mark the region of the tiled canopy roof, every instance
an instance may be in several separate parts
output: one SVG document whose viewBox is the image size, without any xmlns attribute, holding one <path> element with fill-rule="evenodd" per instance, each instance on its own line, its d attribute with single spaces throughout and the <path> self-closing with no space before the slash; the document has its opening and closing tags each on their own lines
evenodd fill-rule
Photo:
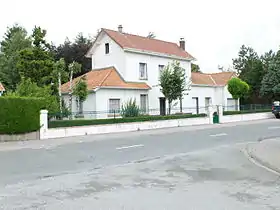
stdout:
<svg viewBox="0 0 280 210">
<path fill-rule="evenodd" d="M 192 73 L 191 77 L 192 79 L 192 84 L 201 85 L 219 86 L 225 86 L 230 79 L 234 76 L 237 75 L 233 72 L 222 72 L 218 73 L 207 74 L 201 73 Z"/>
<path fill-rule="evenodd" d="M 194 57 L 184 50 L 179 47 L 176 43 L 169 42 L 151 38 L 125 33 L 120 33 L 120 32 L 108 29 L 102 29 L 105 33 L 115 41 L 120 47 L 130 49 L 134 49 L 143 51 L 159 53 L 164 54 L 171 55 L 184 58 L 187 59 L 194 59 Z"/>
<path fill-rule="evenodd" d="M 150 88 L 146 83 L 130 82 L 125 81 L 117 71 L 114 67 L 107 67 L 109 68 L 97 69 L 93 70 L 81 76 L 74 79 L 73 82 L 73 86 L 84 76 L 86 77 L 87 85 L 89 91 L 94 89 L 97 88 L 111 88 L 132 89 L 150 89 Z M 70 82 L 66 82 L 68 83 L 63 84 L 61 88 L 63 93 L 65 93 L 69 92 L 70 84 Z"/>
</svg>

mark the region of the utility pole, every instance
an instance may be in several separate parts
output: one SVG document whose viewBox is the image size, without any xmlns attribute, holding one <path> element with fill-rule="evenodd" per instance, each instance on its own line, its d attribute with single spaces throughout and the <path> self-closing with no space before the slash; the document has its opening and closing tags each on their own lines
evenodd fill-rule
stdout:
<svg viewBox="0 0 280 210">
<path fill-rule="evenodd" d="M 71 67 L 70 72 L 70 86 L 69 90 L 70 88 L 69 95 L 69 99 L 70 113 L 71 111 L 70 115 L 70 119 L 72 119 L 72 80 L 73 74 L 73 70 Z"/>
</svg>

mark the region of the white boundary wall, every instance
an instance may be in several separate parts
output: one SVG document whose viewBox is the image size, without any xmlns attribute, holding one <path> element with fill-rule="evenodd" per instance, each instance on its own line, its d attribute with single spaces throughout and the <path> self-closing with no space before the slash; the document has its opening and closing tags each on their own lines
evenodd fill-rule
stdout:
<svg viewBox="0 0 280 210">
<path fill-rule="evenodd" d="M 182 126 L 197 125 L 209 124 L 209 117 L 200 117 L 198 118 L 189 118 L 185 119 L 167 120 L 155 121 L 131 123 L 122 123 L 106 125 L 83 126 L 72 127 L 60 128 L 48 129 L 47 131 L 40 133 L 40 139 L 58 138 L 75 136 L 79 136 L 97 134 L 115 133 L 124 132 L 155 129 L 166 128 L 178 127 Z"/>
<path fill-rule="evenodd" d="M 104 125 L 82 126 L 71 127 L 59 128 L 48 129 L 47 125 L 48 125 L 47 113 L 46 109 L 41 111 L 40 121 L 41 125 L 40 134 L 40 139 L 61 138 L 65 137 L 78 136 L 97 134 L 115 133 L 154 129 L 167 128 L 186 126 L 198 125 L 213 124 L 212 108 L 210 106 L 210 112 L 211 114 L 207 117 L 187 118 L 183 119 L 179 119 L 156 121 L 141 122 L 125 123 L 114 124 Z M 220 123 L 229 123 L 233 122 L 246 121 L 267 119 L 274 118 L 274 115 L 271 113 L 253 113 L 251 114 L 247 114 L 229 115 L 223 116 L 220 113 Z"/>
</svg>

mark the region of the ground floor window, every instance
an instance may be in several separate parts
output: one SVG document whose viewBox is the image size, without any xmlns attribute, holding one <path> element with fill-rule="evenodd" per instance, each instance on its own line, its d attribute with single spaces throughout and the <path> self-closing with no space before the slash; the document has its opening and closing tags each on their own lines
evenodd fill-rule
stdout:
<svg viewBox="0 0 280 210">
<path fill-rule="evenodd" d="M 120 111 L 120 99 L 109 99 L 109 112 L 112 113 L 119 113 Z"/>
<path fill-rule="evenodd" d="M 140 97 L 140 108 L 141 112 L 145 114 L 148 113 L 148 95 L 146 94 L 141 94 Z"/>
</svg>

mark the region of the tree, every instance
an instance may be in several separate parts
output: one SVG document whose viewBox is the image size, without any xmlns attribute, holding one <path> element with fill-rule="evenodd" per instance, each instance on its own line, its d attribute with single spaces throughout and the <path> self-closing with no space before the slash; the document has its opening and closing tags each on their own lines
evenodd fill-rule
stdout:
<svg viewBox="0 0 280 210">
<path fill-rule="evenodd" d="M 53 77 L 58 79 L 56 81 L 53 85 L 56 85 L 54 86 L 58 87 L 59 102 L 60 112 L 62 115 L 62 104 L 61 87 L 61 83 L 64 82 L 62 83 L 66 82 L 67 78 L 66 67 L 65 62 L 63 58 L 62 57 L 59 61 L 55 62 L 54 66 Z"/>
<path fill-rule="evenodd" d="M 263 77 L 262 84 L 260 92 L 262 96 L 266 97 L 272 100 L 273 99 L 279 100 L 280 94 L 280 52 L 279 49 L 273 60 L 269 62 L 268 66 L 268 70 L 265 76 Z"/>
<path fill-rule="evenodd" d="M 231 94 L 233 98 L 233 99 L 237 99 L 245 97 L 248 94 L 249 90 L 249 85 L 245 82 L 238 78 L 232 78 L 232 79 L 228 81 L 228 90 Z"/>
<path fill-rule="evenodd" d="M 77 97 L 78 101 L 78 109 L 81 113 L 82 111 L 82 107 L 81 107 L 83 103 L 86 99 L 88 95 L 88 91 L 87 87 L 86 78 L 84 75 L 77 83 L 75 86 L 73 93 L 73 95 L 75 95 Z"/>
<path fill-rule="evenodd" d="M 191 72 L 201 73 L 201 71 L 199 65 L 192 63 L 191 64 Z"/>
<path fill-rule="evenodd" d="M 262 61 L 259 57 L 257 53 L 251 47 L 247 47 L 244 45 L 242 45 L 239 52 L 238 57 L 238 58 L 233 59 L 233 65 L 235 69 L 236 69 L 240 79 L 241 79 L 247 83 L 250 87 L 249 100 L 254 103 L 259 100 L 261 84 L 263 78 L 265 74 L 264 67 Z"/>
<path fill-rule="evenodd" d="M 20 81 L 20 76 L 19 71 L 17 67 L 17 63 L 19 59 L 19 52 L 24 49 L 28 48 L 31 46 L 31 42 L 30 37 L 27 36 L 27 34 L 26 30 L 22 27 L 16 24 L 12 28 L 8 28 L 7 32 L 5 34 L 1 43 L 0 50 L 1 48 L 0 57 L 0 80 L 5 86 L 7 90 L 15 90 L 17 85 Z"/>
<path fill-rule="evenodd" d="M 165 97 L 168 101 L 169 106 L 169 110 L 168 113 L 170 114 L 171 110 L 172 102 L 178 99 L 179 99 L 181 102 L 183 97 L 184 93 L 188 88 L 186 90 L 186 86 L 187 82 L 186 81 L 185 70 L 181 67 L 179 62 L 175 61 L 168 65 L 164 68 L 160 75 L 159 82 L 160 88 L 161 86 L 161 91 Z M 182 103 L 180 103 L 181 112 L 182 110 Z"/>
<path fill-rule="evenodd" d="M 56 96 L 52 95 L 52 91 L 50 85 L 49 86 L 39 87 L 36 83 L 32 82 L 30 78 L 25 79 L 23 78 L 19 84 L 14 92 L 11 91 L 7 93 L 7 96 L 16 96 L 27 97 L 44 98 L 45 100 L 47 110 L 51 113 L 54 113 L 58 111 L 59 109 L 58 101 Z"/>
<path fill-rule="evenodd" d="M 71 62 L 73 63 L 69 64 L 68 68 L 70 72 L 69 71 L 70 84 L 69 97 L 70 95 L 69 100 L 70 111 L 72 114 L 72 103 L 73 87 L 72 81 L 73 79 L 73 75 L 80 72 L 81 70 L 81 64 L 80 64 L 76 62 Z M 71 115 L 70 115 L 71 117 L 73 116 Z"/>
<path fill-rule="evenodd" d="M 35 82 L 38 86 L 42 86 L 50 84 L 57 78 L 52 78 L 52 74 L 54 67 L 54 59 L 50 50 L 50 45 L 45 41 L 46 31 L 41 29 L 40 27 L 34 27 L 32 35 L 32 47 L 24 50 L 20 51 L 19 56 L 19 60 L 17 64 L 17 68 L 19 69 L 21 75 L 25 78 L 30 78 L 32 82 Z"/>
<path fill-rule="evenodd" d="M 73 74 L 74 77 L 77 77 L 88 72 L 91 68 L 91 59 L 86 57 L 85 56 L 85 55 L 92 45 L 92 41 L 91 38 L 89 38 L 85 37 L 82 33 L 79 33 L 75 39 L 76 40 L 72 43 L 67 37 L 64 43 L 56 48 L 57 49 L 52 51 L 57 54 L 55 56 L 57 61 L 58 60 L 62 57 L 65 61 L 67 66 L 73 62 L 77 62 L 81 64 L 81 71 Z M 67 71 L 69 71 L 68 68 Z"/>
<path fill-rule="evenodd" d="M 184 93 L 190 89 L 190 80 L 188 81 L 185 79 L 187 78 L 185 73 L 185 69 L 184 69 L 180 66 L 180 62 L 176 61 L 172 63 L 173 74 L 172 74 L 174 93 L 180 101 L 180 111 L 182 114 L 182 101 L 184 94 Z"/>
</svg>

